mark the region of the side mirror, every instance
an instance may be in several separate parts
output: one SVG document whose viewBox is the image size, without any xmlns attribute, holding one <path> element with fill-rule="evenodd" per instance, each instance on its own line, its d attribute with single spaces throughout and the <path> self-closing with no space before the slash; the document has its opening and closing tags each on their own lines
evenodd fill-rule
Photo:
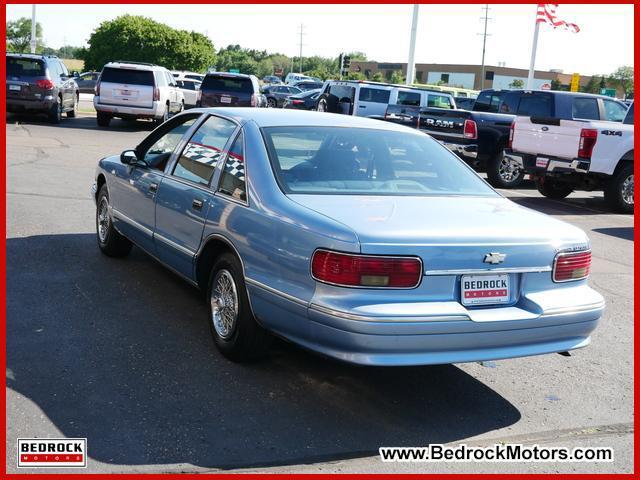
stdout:
<svg viewBox="0 0 640 480">
<path fill-rule="evenodd" d="M 120 158 L 121 163 L 125 164 L 126 165 L 134 165 L 138 163 L 138 159 L 135 150 L 126 150 L 121 153 Z"/>
</svg>

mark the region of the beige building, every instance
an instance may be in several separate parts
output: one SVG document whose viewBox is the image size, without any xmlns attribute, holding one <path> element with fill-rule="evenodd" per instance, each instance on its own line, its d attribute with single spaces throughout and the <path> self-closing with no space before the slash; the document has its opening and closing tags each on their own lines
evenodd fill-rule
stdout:
<svg viewBox="0 0 640 480">
<path fill-rule="evenodd" d="M 484 88 L 496 88 L 507 89 L 514 80 L 522 80 L 525 86 L 529 70 L 524 69 L 485 65 L 484 80 L 482 76 L 482 69 L 480 65 L 430 64 L 416 64 L 416 82 L 421 83 L 436 84 L 441 83 L 449 86 L 480 90 Z M 351 61 L 350 71 L 363 73 L 367 78 L 372 78 L 376 73 L 380 73 L 388 80 L 394 71 L 400 71 L 406 77 L 407 63 L 391 63 L 367 61 Z M 540 89 L 545 83 L 550 85 L 553 80 L 559 81 L 561 85 L 569 85 L 573 74 L 560 71 L 541 71 L 535 70 L 533 88 Z M 580 76 L 580 86 L 586 86 L 592 76 Z"/>
</svg>

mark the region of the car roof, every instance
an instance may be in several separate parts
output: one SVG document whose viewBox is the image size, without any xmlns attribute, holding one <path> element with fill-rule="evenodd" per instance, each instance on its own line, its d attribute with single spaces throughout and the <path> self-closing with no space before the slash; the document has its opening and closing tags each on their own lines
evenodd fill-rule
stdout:
<svg viewBox="0 0 640 480">
<path fill-rule="evenodd" d="M 204 112 L 219 115 L 230 118 L 241 124 L 252 121 L 260 127 L 291 126 L 328 126 L 358 128 L 368 128 L 381 130 L 400 131 L 424 135 L 417 130 L 394 123 L 370 118 L 321 112 L 298 110 L 245 107 L 215 107 L 209 108 L 190 109 L 189 113 Z"/>
<path fill-rule="evenodd" d="M 166 70 L 166 68 L 161 66 L 149 63 L 138 62 L 128 61 L 113 61 L 108 63 L 103 67 L 114 68 L 121 68 L 141 70 L 147 71 L 162 70 Z"/>
<path fill-rule="evenodd" d="M 225 72 L 209 72 L 205 75 L 208 76 L 218 76 L 234 78 L 251 78 L 252 76 L 253 75 L 239 73 Z"/>
<path fill-rule="evenodd" d="M 34 54 L 28 53 L 24 53 L 8 52 L 6 55 L 9 57 L 15 57 L 33 59 L 41 60 L 45 60 L 51 58 L 58 58 L 57 56 L 53 55 Z"/>
<path fill-rule="evenodd" d="M 481 92 L 487 91 L 496 92 L 516 92 L 529 93 L 538 92 L 549 93 L 554 95 L 575 96 L 581 96 L 614 100 L 618 100 L 615 98 L 609 97 L 605 95 L 602 95 L 584 92 L 575 92 L 554 90 L 532 89 L 486 89 Z"/>
</svg>

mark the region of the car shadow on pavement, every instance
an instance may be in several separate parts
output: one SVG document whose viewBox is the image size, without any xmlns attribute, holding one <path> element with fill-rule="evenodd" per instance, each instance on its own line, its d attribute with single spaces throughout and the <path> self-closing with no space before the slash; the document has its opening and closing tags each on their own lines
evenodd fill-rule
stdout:
<svg viewBox="0 0 640 480">
<path fill-rule="evenodd" d="M 44 115 L 25 115 L 11 114 L 6 117 L 7 126 L 14 124 L 49 126 L 53 128 L 71 128 L 87 130 L 108 131 L 124 131 L 128 132 L 147 131 L 153 130 L 156 126 L 154 122 L 150 121 L 127 121 L 120 119 L 113 119 L 108 127 L 98 127 L 95 115 L 91 116 L 79 116 L 75 118 L 69 118 L 63 117 L 62 121 L 58 124 L 51 124 Z"/>
<path fill-rule="evenodd" d="M 457 441 L 514 424 L 521 418 L 517 408 L 489 387 L 453 365 L 403 368 L 378 368 L 354 366 L 327 359 L 278 340 L 270 357 L 259 363 L 241 365 L 230 362 L 217 352 L 210 337 L 202 295 L 135 247 L 126 259 L 110 259 L 99 253 L 93 233 L 7 238 L 7 386 L 32 400 L 66 437 L 87 437 L 89 459 L 114 465 L 161 465 L 181 463 L 221 469 L 307 463 L 375 455 L 379 446 L 416 446 Z M 10 404 L 8 422 L 23 422 L 21 406 Z M 49 436 L 45 432 L 20 426 L 30 437 Z"/>
<path fill-rule="evenodd" d="M 600 233 L 602 234 L 611 236 L 625 240 L 634 241 L 634 227 L 612 227 L 608 228 L 595 228 L 591 230 L 594 232 Z"/>
</svg>

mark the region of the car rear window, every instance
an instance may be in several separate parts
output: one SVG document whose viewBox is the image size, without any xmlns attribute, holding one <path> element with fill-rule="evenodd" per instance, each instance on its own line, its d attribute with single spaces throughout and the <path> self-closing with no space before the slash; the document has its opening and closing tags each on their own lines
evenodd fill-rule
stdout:
<svg viewBox="0 0 640 480">
<path fill-rule="evenodd" d="M 45 66 L 43 61 L 32 59 L 23 58 L 7 57 L 6 60 L 6 72 L 7 76 L 45 76 Z"/>
<path fill-rule="evenodd" d="M 101 82 L 116 83 L 151 86 L 154 86 L 154 77 L 152 71 L 148 71 L 122 68 L 112 68 L 108 67 L 103 69 L 101 76 Z"/>
<path fill-rule="evenodd" d="M 518 115 L 534 117 L 552 117 L 552 112 L 553 98 L 551 94 L 543 93 L 535 93 L 531 94 L 522 94 L 518 108 Z"/>
<path fill-rule="evenodd" d="M 208 90 L 239 93 L 253 93 L 253 85 L 250 78 L 245 78 L 231 77 L 223 76 L 207 75 L 202 83 L 201 90 Z"/>
<path fill-rule="evenodd" d="M 428 102 L 427 106 L 429 107 L 436 108 L 453 109 L 453 104 L 452 106 L 451 98 L 445 95 L 429 94 L 427 102 Z"/>
<path fill-rule="evenodd" d="M 423 196 L 446 195 L 496 195 L 494 191 L 455 155 L 427 135 L 385 130 L 358 128 L 289 126 L 285 127 L 267 127 L 262 129 L 268 148 L 270 160 L 281 188 L 286 194 L 371 195 L 399 196 L 404 195 Z"/>
<path fill-rule="evenodd" d="M 598 120 L 600 119 L 598 102 L 596 98 L 574 98 L 572 108 L 572 115 L 574 119 L 591 120 Z"/>
</svg>

